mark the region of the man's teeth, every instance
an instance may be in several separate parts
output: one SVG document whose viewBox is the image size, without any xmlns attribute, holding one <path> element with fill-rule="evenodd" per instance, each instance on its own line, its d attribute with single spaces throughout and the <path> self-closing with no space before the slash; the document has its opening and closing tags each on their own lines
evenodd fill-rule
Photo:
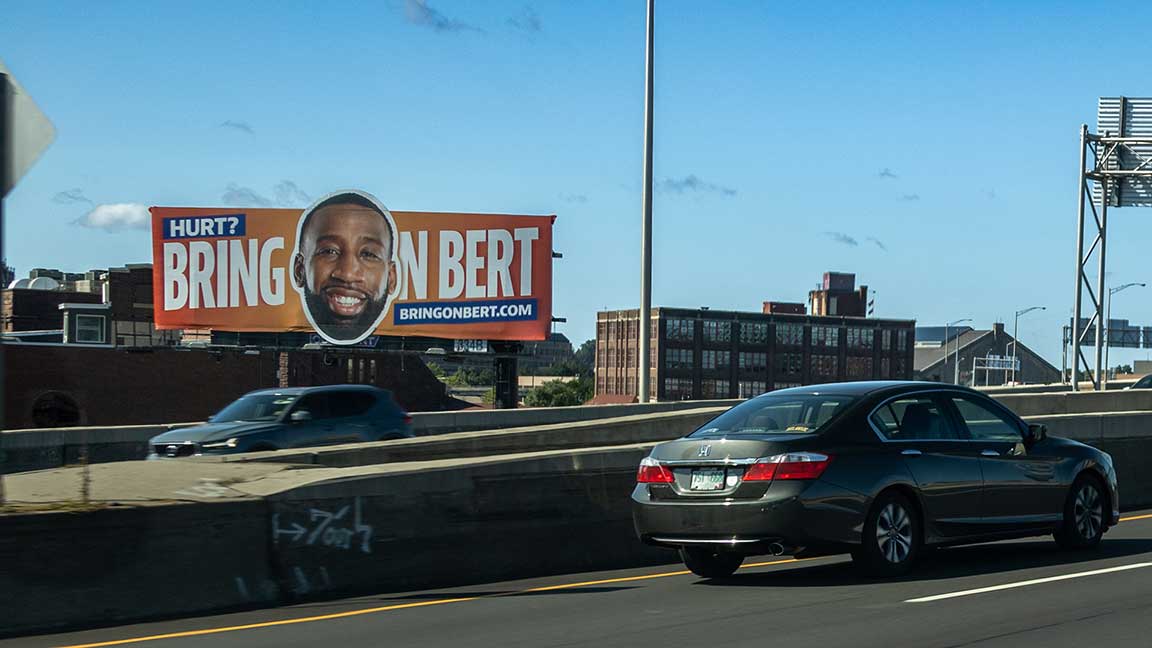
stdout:
<svg viewBox="0 0 1152 648">
<path fill-rule="evenodd" d="M 335 300 L 338 304 L 348 306 L 353 306 L 357 304 L 361 301 L 360 299 L 355 297 L 341 296 L 336 296 Z"/>
</svg>

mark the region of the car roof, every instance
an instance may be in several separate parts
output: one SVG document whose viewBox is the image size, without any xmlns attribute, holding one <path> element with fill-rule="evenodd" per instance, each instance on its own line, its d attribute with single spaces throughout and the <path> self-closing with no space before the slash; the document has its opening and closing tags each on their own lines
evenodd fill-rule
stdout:
<svg viewBox="0 0 1152 648">
<path fill-rule="evenodd" d="M 831 383 L 801 386 L 768 392 L 763 396 L 782 395 L 839 395 L 859 397 L 875 395 L 895 394 L 922 389 L 946 389 L 969 392 L 968 388 L 951 384 L 926 381 L 860 381 L 856 382 Z"/>
<path fill-rule="evenodd" d="M 361 392 L 386 393 L 388 391 L 371 385 L 353 384 L 344 384 L 342 385 L 326 385 L 320 386 L 298 387 L 271 388 L 252 391 L 245 395 L 298 395 L 321 392 Z"/>
</svg>

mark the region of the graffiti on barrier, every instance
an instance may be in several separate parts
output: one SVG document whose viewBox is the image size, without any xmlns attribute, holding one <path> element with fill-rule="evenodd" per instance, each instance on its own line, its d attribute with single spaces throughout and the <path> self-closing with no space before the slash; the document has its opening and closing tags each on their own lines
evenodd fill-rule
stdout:
<svg viewBox="0 0 1152 648">
<path fill-rule="evenodd" d="M 344 550 L 357 550 L 363 553 L 371 553 L 371 540 L 374 530 L 372 526 L 363 522 L 361 510 L 361 498 L 355 497 L 352 504 L 333 510 L 310 508 L 305 523 L 292 519 L 287 526 L 281 526 L 281 513 L 274 513 L 272 520 L 272 529 L 273 539 L 276 544 L 283 542 L 308 546 L 321 546 Z"/>
</svg>

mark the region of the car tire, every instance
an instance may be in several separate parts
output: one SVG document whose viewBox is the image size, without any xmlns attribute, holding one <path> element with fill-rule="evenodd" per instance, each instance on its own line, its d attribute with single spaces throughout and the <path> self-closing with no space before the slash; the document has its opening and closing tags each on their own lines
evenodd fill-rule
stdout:
<svg viewBox="0 0 1152 648">
<path fill-rule="evenodd" d="M 1105 510 L 1106 497 L 1100 480 L 1086 473 L 1075 480 L 1067 496 L 1064 508 L 1062 527 L 1054 534 L 1057 543 L 1064 549 L 1081 550 L 1095 548 L 1100 544 L 1105 528 Z"/>
<path fill-rule="evenodd" d="M 861 546 L 852 553 L 854 561 L 867 572 L 879 576 L 896 576 L 906 573 L 912 568 L 920 553 L 922 545 L 922 535 L 920 521 L 915 509 L 906 496 L 893 492 L 888 492 L 881 495 L 873 504 L 866 518 L 861 539 Z"/>
<path fill-rule="evenodd" d="M 704 548 L 680 548 L 681 558 L 687 568 L 693 573 L 701 577 L 717 579 L 731 576 L 740 566 L 745 558 L 741 555 L 729 552 L 716 551 Z"/>
</svg>

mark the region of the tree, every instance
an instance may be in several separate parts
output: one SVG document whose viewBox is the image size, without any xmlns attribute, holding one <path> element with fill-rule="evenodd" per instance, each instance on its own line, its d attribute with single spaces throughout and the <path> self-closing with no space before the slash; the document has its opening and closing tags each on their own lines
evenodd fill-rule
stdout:
<svg viewBox="0 0 1152 648">
<path fill-rule="evenodd" d="M 444 380 L 447 374 L 446 373 L 441 366 L 434 362 L 426 362 L 426 366 L 437 379 Z"/>
<path fill-rule="evenodd" d="M 573 358 L 576 363 L 588 370 L 586 375 L 590 375 L 594 368 L 595 362 L 596 340 L 590 339 L 581 344 L 574 354 Z"/>
<path fill-rule="evenodd" d="M 533 407 L 553 407 L 581 405 L 593 396 L 593 385 L 590 380 L 581 378 L 566 382 L 557 380 L 548 381 L 528 392 L 524 400 L 526 406 Z"/>
</svg>

